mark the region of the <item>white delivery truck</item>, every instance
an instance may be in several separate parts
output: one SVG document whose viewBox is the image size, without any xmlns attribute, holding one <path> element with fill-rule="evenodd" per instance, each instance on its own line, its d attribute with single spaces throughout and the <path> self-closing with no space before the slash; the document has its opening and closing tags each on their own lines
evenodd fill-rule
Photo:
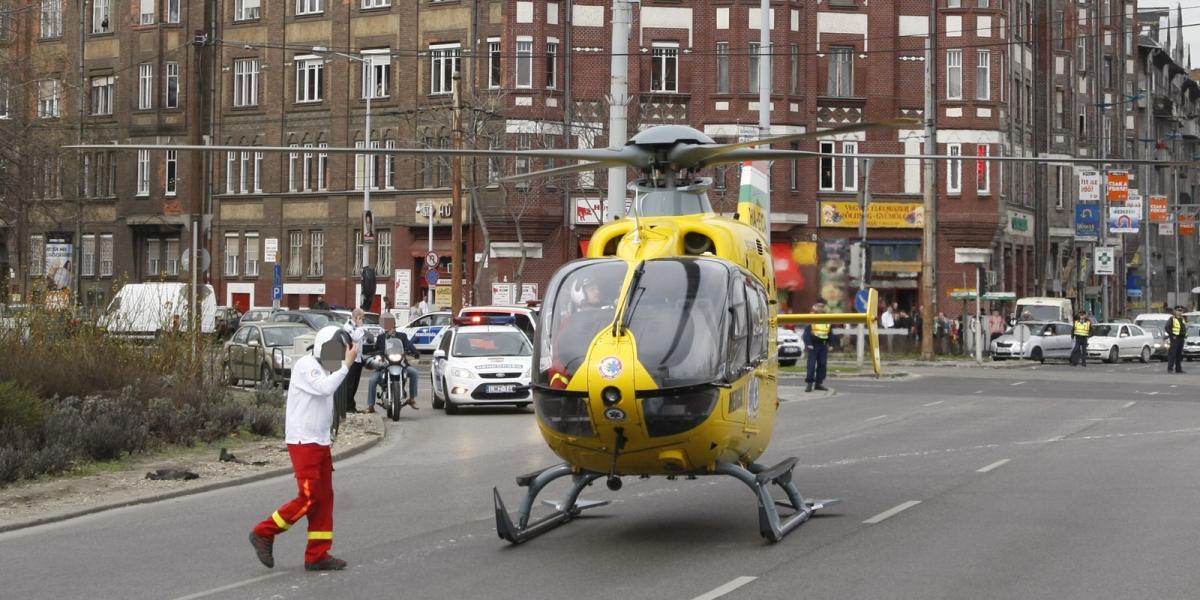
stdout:
<svg viewBox="0 0 1200 600">
<path fill-rule="evenodd" d="M 169 282 L 128 283 L 120 289 L 98 321 L 98 326 L 111 334 L 127 337 L 153 337 L 164 332 L 189 330 L 191 323 L 189 307 L 191 299 L 190 284 Z M 210 334 L 215 332 L 216 300 L 213 287 L 207 284 L 198 288 L 197 301 L 200 308 L 199 325 L 201 333 Z"/>
<path fill-rule="evenodd" d="M 1066 298 L 1048 297 L 1025 297 L 1017 300 L 1014 317 L 1014 321 L 1062 322 L 1071 323 L 1074 319 L 1071 300 Z"/>
</svg>

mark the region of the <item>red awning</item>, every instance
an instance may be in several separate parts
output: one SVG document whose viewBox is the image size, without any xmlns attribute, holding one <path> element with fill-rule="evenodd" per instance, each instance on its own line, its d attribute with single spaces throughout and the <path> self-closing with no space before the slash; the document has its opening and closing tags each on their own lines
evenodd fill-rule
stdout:
<svg viewBox="0 0 1200 600">
<path fill-rule="evenodd" d="M 794 291 L 805 289 L 805 280 L 795 259 L 792 244 L 788 242 L 772 242 L 772 254 L 776 278 L 776 284 L 779 289 Z"/>
<path fill-rule="evenodd" d="M 587 256 L 588 248 L 589 248 L 590 240 L 579 240 L 581 256 Z"/>
</svg>

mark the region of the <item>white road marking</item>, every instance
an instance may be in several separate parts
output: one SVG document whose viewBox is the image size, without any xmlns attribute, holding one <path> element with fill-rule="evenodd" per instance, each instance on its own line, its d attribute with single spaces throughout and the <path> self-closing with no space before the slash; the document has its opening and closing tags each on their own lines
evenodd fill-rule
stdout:
<svg viewBox="0 0 1200 600">
<path fill-rule="evenodd" d="M 938 405 L 943 403 L 946 401 L 942 400 L 944 401 L 936 401 L 924 404 L 923 406 L 925 407 L 929 407 Z"/>
<path fill-rule="evenodd" d="M 729 593 L 755 580 L 757 577 L 747 576 L 741 576 L 729 582 L 702 595 L 696 597 L 691 600 L 713 600 Z"/>
<path fill-rule="evenodd" d="M 922 501 L 910 500 L 875 516 L 863 521 L 864 524 L 876 524 L 897 514 L 903 511 L 913 507 L 921 503 Z"/>
<path fill-rule="evenodd" d="M 1003 459 L 998 461 L 987 466 L 981 468 L 976 471 L 978 473 L 986 473 L 991 471 L 1002 466 L 1010 461 L 1012 459 Z"/>
<path fill-rule="evenodd" d="M 1133 407 L 1138 402 L 1134 401 L 1130 401 L 1130 402 L 1125 403 L 1122 408 L 1127 409 Z"/>
<path fill-rule="evenodd" d="M 1013 383 L 1012 382 L 1011 386 L 1018 386 L 1027 383 L 1026 381 L 1021 381 Z"/>
<path fill-rule="evenodd" d="M 287 574 L 283 572 L 279 572 L 249 579 L 219 587 L 204 591 L 176 598 L 175 600 L 193 600 L 210 596 L 255 583 Z"/>
<path fill-rule="evenodd" d="M 985 391 L 983 390 L 978 390 L 973 393 L 975 394 L 981 394 Z"/>
<path fill-rule="evenodd" d="M 884 414 L 886 415 L 881 415 L 867 419 L 866 418 L 866 422 L 869 422 L 885 418 L 889 415 Z"/>
</svg>

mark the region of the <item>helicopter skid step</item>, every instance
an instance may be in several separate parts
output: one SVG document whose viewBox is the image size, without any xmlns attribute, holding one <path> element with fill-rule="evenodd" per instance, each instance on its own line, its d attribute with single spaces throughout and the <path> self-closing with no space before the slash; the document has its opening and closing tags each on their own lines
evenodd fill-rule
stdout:
<svg viewBox="0 0 1200 600">
<path fill-rule="evenodd" d="M 736 464 L 719 464 L 714 472 L 718 474 L 729 475 L 741 481 L 754 491 L 758 499 L 759 527 L 760 535 L 772 542 L 778 542 L 810 518 L 816 511 L 841 501 L 837 499 L 814 501 L 804 499 L 792 480 L 792 474 L 798 459 L 793 456 L 769 467 L 754 463 L 748 469 Z M 785 502 L 775 501 L 771 494 L 770 487 L 773 483 L 783 489 L 787 497 Z M 785 516 L 780 514 L 778 507 L 789 509 L 792 513 Z"/>
<path fill-rule="evenodd" d="M 514 524 L 497 489 L 493 489 L 497 533 L 500 538 L 514 544 L 518 544 L 555 528 L 577 517 L 582 511 L 606 505 L 609 501 L 596 501 L 580 500 L 579 495 L 583 488 L 602 475 L 597 473 L 585 472 L 574 472 L 568 464 L 562 463 L 545 469 L 517 477 L 517 484 L 528 489 L 519 509 L 517 522 Z M 558 502 L 542 501 L 554 508 L 555 512 L 529 523 L 534 500 L 543 488 L 551 482 L 565 476 L 571 476 L 574 483 L 563 500 Z"/>
</svg>

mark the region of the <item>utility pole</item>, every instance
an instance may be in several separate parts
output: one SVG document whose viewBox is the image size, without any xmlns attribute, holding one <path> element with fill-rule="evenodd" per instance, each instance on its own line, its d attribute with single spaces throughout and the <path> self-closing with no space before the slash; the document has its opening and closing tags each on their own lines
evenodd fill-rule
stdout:
<svg viewBox="0 0 1200 600">
<path fill-rule="evenodd" d="M 452 159 L 452 234 L 451 238 L 452 248 L 452 262 L 451 271 L 452 285 L 451 314 L 458 315 L 462 305 L 462 282 L 464 274 L 462 251 L 462 187 L 461 156 L 455 155 Z M 461 76 L 456 72 L 453 77 L 453 103 L 452 142 L 455 150 L 462 150 L 461 117 Z"/>
<path fill-rule="evenodd" d="M 1146 56 L 1147 89 L 1145 93 L 1145 115 L 1144 158 L 1148 160 L 1153 159 L 1153 149 L 1158 136 L 1154 133 L 1153 116 L 1153 98 L 1152 87 L 1153 49 Z M 1146 235 L 1143 259 L 1143 264 L 1145 272 L 1145 280 L 1143 286 L 1143 296 L 1145 304 L 1146 312 L 1150 312 L 1152 304 L 1152 241 L 1150 235 L 1148 217 L 1143 225 Z M 1142 184 L 1144 201 L 1148 216 L 1150 179 L 1157 174 L 1155 167 L 1147 164 L 1144 168 L 1145 177 Z"/>
<path fill-rule="evenodd" d="M 771 136 L 771 108 L 770 104 L 771 88 L 770 68 L 773 54 L 770 50 L 771 46 L 771 17 L 770 0 L 761 0 L 760 7 L 760 37 L 758 66 L 759 120 L 759 138 L 765 138 Z M 764 161 L 761 166 L 767 177 L 766 200 L 763 205 L 766 241 L 769 249 L 771 233 L 770 220 L 770 195 L 772 184 L 770 163 Z"/>
<path fill-rule="evenodd" d="M 869 186 L 872 159 L 860 159 L 860 173 L 862 173 L 862 181 L 860 185 L 859 199 L 861 214 L 859 225 L 860 253 L 859 292 L 865 291 L 869 277 L 868 263 L 869 259 L 869 248 L 867 243 L 868 229 L 868 218 L 871 199 Z M 862 367 L 864 363 L 865 338 L 865 325 L 860 323 L 857 327 L 856 358 L 858 367 Z M 928 315 L 923 315 L 923 319 L 928 319 Z"/>
<path fill-rule="evenodd" d="M 928 315 L 937 315 L 936 278 L 936 168 L 933 160 L 926 159 L 924 165 L 924 219 L 922 243 L 922 265 L 921 304 L 926 308 L 922 321 L 921 344 L 921 360 L 934 360 L 933 333 L 933 320 Z M 937 0 L 931 0 L 925 54 L 925 104 L 924 108 L 925 126 L 925 155 L 937 154 L 936 135 L 936 73 L 935 68 L 937 21 Z"/>
<path fill-rule="evenodd" d="M 615 148 L 623 147 L 627 140 L 627 113 L 630 100 L 628 93 L 629 54 L 629 40 L 631 28 L 632 10 L 629 0 L 613 0 L 613 12 L 610 67 L 609 122 L 609 146 Z M 626 189 L 626 166 L 621 166 L 609 168 L 607 204 L 610 213 L 614 219 L 623 217 L 625 213 Z"/>
</svg>

